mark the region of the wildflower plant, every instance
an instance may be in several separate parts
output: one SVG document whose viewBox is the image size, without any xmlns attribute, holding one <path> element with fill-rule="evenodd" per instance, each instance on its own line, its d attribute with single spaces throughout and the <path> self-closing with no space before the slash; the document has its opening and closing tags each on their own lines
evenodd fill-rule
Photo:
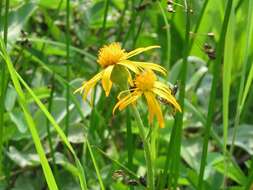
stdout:
<svg viewBox="0 0 253 190">
<path fill-rule="evenodd" d="M 154 48 L 159 48 L 159 46 L 151 46 L 143 48 L 138 48 L 130 52 L 126 52 L 125 49 L 122 49 L 120 44 L 115 42 L 108 45 L 106 45 L 99 50 L 97 62 L 102 67 L 102 71 L 101 71 L 88 81 L 83 82 L 82 86 L 75 91 L 83 93 L 83 98 L 86 99 L 87 95 L 90 91 L 90 90 L 94 88 L 98 81 L 102 80 L 102 86 L 105 92 L 106 96 L 108 96 L 110 92 L 112 85 L 112 79 L 113 75 L 117 75 L 120 77 L 125 77 L 124 73 L 127 73 L 128 80 L 131 84 L 131 75 L 129 71 L 136 73 L 140 73 L 139 72 L 144 69 L 149 69 L 160 72 L 164 74 L 166 73 L 166 70 L 162 67 L 156 64 L 147 62 L 133 61 L 128 59 L 136 55 Z M 116 69 L 121 71 L 119 72 L 112 72 Z M 118 66 L 120 69 L 115 68 Z"/>
<path fill-rule="evenodd" d="M 133 114 L 138 124 L 140 135 L 144 144 L 144 150 L 147 167 L 148 185 L 148 189 L 154 190 L 154 173 L 152 163 L 152 158 L 150 148 L 150 144 L 146 137 L 144 126 L 139 113 L 134 103 L 142 96 L 144 96 L 147 103 L 149 114 L 149 124 L 153 121 L 155 116 L 157 118 L 160 128 L 163 128 L 165 124 L 161 108 L 157 99 L 161 98 L 176 110 L 181 112 L 181 108 L 173 94 L 171 89 L 165 84 L 158 81 L 156 76 L 153 71 L 157 71 L 165 75 L 166 73 L 166 69 L 155 63 L 128 60 L 132 57 L 150 49 L 159 48 L 159 46 L 151 46 L 142 48 L 138 48 L 127 53 L 125 49 L 122 49 L 119 43 L 112 43 L 105 46 L 99 50 L 97 62 L 102 67 L 102 71 L 101 71 L 88 81 L 84 81 L 81 87 L 74 92 L 79 92 L 83 94 L 83 99 L 85 100 L 88 94 L 101 79 L 102 83 L 102 86 L 105 92 L 105 95 L 108 96 L 111 90 L 113 82 L 119 84 L 121 91 L 118 96 L 118 101 L 114 107 L 113 114 L 115 113 L 116 109 L 123 110 L 129 105 L 132 104 Z M 133 81 L 131 72 L 137 75 Z M 128 84 L 124 82 L 128 80 Z"/>
</svg>

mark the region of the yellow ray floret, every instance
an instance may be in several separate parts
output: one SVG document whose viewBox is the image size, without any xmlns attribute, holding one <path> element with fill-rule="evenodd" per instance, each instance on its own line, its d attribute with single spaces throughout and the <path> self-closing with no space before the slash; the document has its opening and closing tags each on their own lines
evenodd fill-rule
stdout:
<svg viewBox="0 0 253 190">
<path fill-rule="evenodd" d="M 108 45 L 106 45 L 99 50 L 97 62 L 101 66 L 103 70 L 97 74 L 92 78 L 88 81 L 83 82 L 82 86 L 75 91 L 75 92 L 79 92 L 83 93 L 83 98 L 86 99 L 87 95 L 95 86 L 101 79 L 102 83 L 102 86 L 105 92 L 106 96 L 108 96 L 110 92 L 112 85 L 111 76 L 113 72 L 113 70 L 116 65 L 120 65 L 122 68 L 126 69 L 129 76 L 128 77 L 130 84 L 132 83 L 131 75 L 129 71 L 131 71 L 137 74 L 146 69 L 154 70 L 163 74 L 166 74 L 166 70 L 162 67 L 159 65 L 152 63 L 148 62 L 132 61 L 128 59 L 143 52 L 150 50 L 150 49 L 159 48 L 159 46 L 151 46 L 142 48 L 138 48 L 132 51 L 128 52 L 127 53 L 125 49 L 121 48 L 120 44 L 115 42 Z M 120 73 L 116 73 L 114 74 L 120 75 Z"/>
<path fill-rule="evenodd" d="M 164 126 L 164 120 L 162 112 L 158 101 L 156 97 L 158 96 L 162 98 L 172 105 L 175 109 L 181 112 L 181 108 L 179 104 L 178 104 L 169 87 L 161 82 L 157 81 L 156 77 L 152 70 L 146 70 L 141 73 L 137 75 L 136 79 L 134 81 L 134 86 L 135 87 L 130 90 L 121 92 L 118 97 L 119 100 L 115 106 L 113 110 L 113 115 L 117 108 L 121 111 L 129 105 L 137 101 L 137 99 L 143 95 L 144 95 L 145 98 L 148 106 L 149 116 L 149 122 L 151 123 L 155 116 L 157 119 L 160 127 L 163 128 Z"/>
</svg>

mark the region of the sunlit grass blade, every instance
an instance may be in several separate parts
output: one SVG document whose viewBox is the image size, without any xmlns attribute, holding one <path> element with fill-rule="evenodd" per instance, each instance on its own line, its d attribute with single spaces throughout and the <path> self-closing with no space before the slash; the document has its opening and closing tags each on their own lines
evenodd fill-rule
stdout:
<svg viewBox="0 0 253 190">
<path fill-rule="evenodd" d="M 6 64 L 16 91 L 19 96 L 19 103 L 24 113 L 25 118 L 28 126 L 30 130 L 35 146 L 39 156 L 41 165 L 47 182 L 48 186 L 50 190 L 56 190 L 58 189 L 54 176 L 52 172 L 45 154 L 45 152 L 41 143 L 40 138 L 38 133 L 32 116 L 30 113 L 26 99 L 18 79 L 16 73 L 16 72 L 13 66 L 10 58 L 6 51 L 5 47 L 2 40 L 0 38 L 1 54 L 0 54 L 4 60 Z"/>
<path fill-rule="evenodd" d="M 234 44 L 235 36 L 235 16 L 232 7 L 231 15 L 229 21 L 227 34 L 225 40 L 224 56 L 223 73 L 223 96 L 222 101 L 223 101 L 222 105 L 223 111 L 223 150 L 224 160 L 225 176 L 224 176 L 226 179 L 227 169 L 227 161 L 226 157 L 227 157 L 226 153 L 227 145 L 227 141 L 229 122 L 229 107 L 231 78 L 231 72 L 233 64 L 234 56 L 233 58 L 234 52 L 233 54 L 235 42 Z M 224 185 L 226 185 L 225 182 Z"/>
<path fill-rule="evenodd" d="M 101 190 L 105 190 L 105 189 L 102 178 L 99 171 L 95 158 L 89 142 L 90 141 L 86 141 L 87 146 L 92 160 L 95 170 L 97 175 Z"/>
<path fill-rule="evenodd" d="M 50 114 L 45 106 L 34 93 L 32 90 L 26 83 L 18 73 L 16 73 L 19 79 L 28 92 L 32 97 L 35 101 L 41 110 L 45 115 L 48 119 L 57 132 L 61 139 L 68 148 L 69 150 L 72 154 L 75 160 L 77 167 L 79 171 L 79 180 L 82 187 L 82 189 L 87 189 L 86 181 L 82 165 L 81 164 L 72 146 L 69 142 L 66 136 L 51 114 Z"/>
<path fill-rule="evenodd" d="M 186 8 L 185 19 L 186 24 L 185 27 L 185 33 L 184 46 L 183 61 L 182 66 L 180 72 L 180 79 L 179 100 L 179 104 L 181 105 L 182 109 L 182 113 L 177 113 L 174 128 L 175 126 L 175 134 L 171 134 L 171 139 L 175 142 L 172 150 L 173 154 L 172 160 L 170 168 L 171 173 L 169 178 L 169 182 L 173 187 L 175 189 L 177 188 L 179 175 L 180 171 L 181 150 L 182 134 L 183 124 L 184 108 L 185 90 L 188 65 L 187 58 L 188 58 L 190 38 L 189 34 L 191 25 L 190 24 L 190 1 L 186 0 L 184 2 L 185 10 Z"/>
<path fill-rule="evenodd" d="M 244 107 L 245 102 L 251 86 L 253 79 L 253 64 L 252 62 L 249 74 L 247 78 L 246 84 L 245 87 L 243 94 L 241 106 Z"/>
<path fill-rule="evenodd" d="M 217 45 L 217 56 L 213 66 L 213 77 L 210 96 L 208 108 L 208 113 L 205 126 L 205 133 L 202 151 L 202 154 L 200 168 L 198 182 L 198 190 L 204 189 L 203 188 L 203 180 L 206 164 L 207 156 L 208 144 L 212 122 L 214 113 L 216 94 L 218 81 L 219 81 L 220 66 L 223 59 L 222 58 L 224 50 L 225 38 L 227 33 L 227 29 L 231 11 L 232 7 L 232 2 L 234 1 L 230 0 L 232 1 L 227 1 L 224 20 L 222 26 L 221 33 L 219 41 Z"/>
<path fill-rule="evenodd" d="M 67 0 L 66 13 L 66 28 L 67 32 L 66 33 L 66 62 L 67 66 L 66 73 L 67 81 L 70 82 L 70 71 L 71 67 L 70 62 L 70 0 Z M 69 124 L 70 112 L 69 108 L 70 102 L 70 88 L 68 82 L 66 85 L 66 113 L 65 126 L 65 130 L 66 136 L 68 136 Z"/>
<path fill-rule="evenodd" d="M 249 88 L 250 87 L 246 86 L 247 88 L 244 90 L 246 76 L 247 70 L 247 64 L 249 59 L 250 51 L 250 44 L 252 37 L 252 30 L 253 24 L 252 26 L 253 16 L 253 1 L 248 1 L 248 9 L 246 27 L 246 37 L 245 41 L 244 58 L 242 66 L 242 71 L 240 74 L 240 79 L 239 90 L 238 94 L 236 111 L 234 123 L 234 127 L 231 145 L 230 150 L 231 154 L 233 154 L 234 148 L 234 144 L 236 136 L 237 131 L 240 123 L 240 119 L 241 115 L 248 92 Z M 249 77 L 251 77 L 250 74 Z M 249 80 L 251 79 L 249 78 L 248 78 Z"/>
</svg>

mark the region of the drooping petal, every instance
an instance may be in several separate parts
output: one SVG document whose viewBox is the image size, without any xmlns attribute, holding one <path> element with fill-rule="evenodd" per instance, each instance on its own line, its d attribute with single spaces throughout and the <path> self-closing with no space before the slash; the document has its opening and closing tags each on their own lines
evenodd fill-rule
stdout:
<svg viewBox="0 0 253 190">
<path fill-rule="evenodd" d="M 164 126 L 164 121 L 161 109 L 156 99 L 154 94 L 151 92 L 146 92 L 144 93 L 148 104 L 149 114 L 149 120 L 150 124 L 153 120 L 153 119 L 155 115 L 157 119 L 159 124 L 160 128 L 163 128 Z"/>
<path fill-rule="evenodd" d="M 155 110 L 155 106 L 152 100 L 152 94 L 149 92 L 145 92 L 144 95 L 146 99 L 148 105 L 149 115 L 149 123 L 153 123 L 152 122 L 154 118 Z"/>
<path fill-rule="evenodd" d="M 164 128 L 164 120 L 162 112 L 159 104 L 155 98 L 154 99 L 156 110 L 156 114 L 157 118 L 160 128 Z"/>
<path fill-rule="evenodd" d="M 129 104 L 133 103 L 139 98 L 141 94 L 135 94 L 137 95 L 132 95 L 130 98 L 123 102 L 122 103 L 121 105 L 120 103 L 119 109 L 120 111 L 126 108 Z"/>
<path fill-rule="evenodd" d="M 121 65 L 129 69 L 135 73 L 139 73 L 140 72 L 138 67 L 134 64 L 132 64 L 132 61 L 126 60 L 122 61 L 121 61 L 118 63 L 117 64 Z"/>
<path fill-rule="evenodd" d="M 131 103 L 133 103 L 141 96 L 141 92 L 135 91 L 131 93 L 130 93 L 123 98 L 119 100 L 115 106 L 114 105 L 113 111 L 113 115 L 118 107 L 120 111 L 122 110 Z"/>
<path fill-rule="evenodd" d="M 155 88 L 151 90 L 156 94 L 170 103 L 179 111 L 181 112 L 182 111 L 180 106 L 173 95 L 169 93 L 165 93 L 165 92 L 159 89 Z"/>
<path fill-rule="evenodd" d="M 118 107 L 125 101 L 130 97 L 131 97 L 131 93 L 130 93 L 123 98 L 119 100 L 116 104 L 113 109 L 113 116 L 115 112 Z"/>
<path fill-rule="evenodd" d="M 130 93 L 134 91 L 136 88 L 132 89 L 126 90 L 120 92 L 117 97 L 119 100 L 120 100 Z"/>
<path fill-rule="evenodd" d="M 84 81 L 81 87 L 74 91 L 74 93 L 81 92 L 79 93 L 83 93 L 83 97 L 84 101 L 86 99 L 87 95 L 90 91 L 102 77 L 103 75 L 104 70 L 102 71 L 97 74 L 92 78 L 88 81 Z"/>
<path fill-rule="evenodd" d="M 127 53 L 126 57 L 127 59 L 134 56 L 146 51 L 151 50 L 149 49 L 160 48 L 160 46 L 147 46 L 149 47 L 142 48 L 138 48 L 134 50 Z"/>
<path fill-rule="evenodd" d="M 107 67 L 104 71 L 102 78 L 102 85 L 106 95 L 107 96 L 109 95 L 112 85 L 112 81 L 110 79 L 111 74 L 114 67 L 114 65 L 111 65 Z"/>
<path fill-rule="evenodd" d="M 172 91 L 169 87 L 169 86 L 160 82 L 156 81 L 154 83 L 154 87 L 164 91 L 165 92 L 171 94 L 172 92 Z"/>
<path fill-rule="evenodd" d="M 126 70 L 128 73 L 128 81 L 130 86 L 133 86 L 134 85 L 131 73 L 130 72 L 127 68 Z"/>
<path fill-rule="evenodd" d="M 136 67 L 141 68 L 144 70 L 151 70 L 159 72 L 165 75 L 166 75 L 167 71 L 166 69 L 159 65 L 154 63 L 146 62 L 132 61 L 131 60 L 132 64 L 136 65 Z"/>
</svg>

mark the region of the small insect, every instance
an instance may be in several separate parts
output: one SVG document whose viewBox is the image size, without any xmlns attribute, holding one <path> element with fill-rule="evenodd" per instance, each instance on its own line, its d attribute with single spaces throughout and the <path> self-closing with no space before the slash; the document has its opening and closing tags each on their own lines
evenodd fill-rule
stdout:
<svg viewBox="0 0 253 190">
<path fill-rule="evenodd" d="M 200 45 L 200 44 L 196 38 L 195 40 L 196 44 L 209 58 L 209 59 L 213 60 L 216 59 L 216 53 L 215 48 L 211 45 L 209 44 L 211 43 L 204 43 L 204 45 Z M 192 38 L 194 38 L 198 35 L 199 37 L 200 35 L 209 37 L 209 40 L 213 40 L 213 39 L 215 36 L 213 32 L 203 33 L 197 33 L 199 34 L 192 32 L 189 33 Z"/>
<path fill-rule="evenodd" d="M 113 179 L 115 180 L 122 179 L 123 177 L 123 180 L 126 176 L 125 172 L 122 170 L 118 170 L 114 171 L 114 172 L 112 176 Z"/>
<path fill-rule="evenodd" d="M 170 12 L 175 13 L 175 12 L 173 4 L 174 3 L 173 0 L 168 0 L 167 3 L 167 11 Z"/>
<path fill-rule="evenodd" d="M 130 179 L 125 182 L 127 185 L 135 186 L 139 185 L 138 181 L 134 179 Z"/>
<path fill-rule="evenodd" d="M 19 31 L 21 32 L 21 37 L 18 41 L 18 44 L 19 42 L 21 46 L 27 47 L 31 47 L 31 45 L 30 40 L 29 42 L 27 35 L 28 37 L 28 33 L 23 30 Z"/>
<path fill-rule="evenodd" d="M 176 108 L 169 102 L 165 99 L 161 97 L 156 98 L 163 104 L 166 105 L 171 106 L 173 109 L 172 114 L 173 112 L 173 116 L 176 112 Z M 171 89 L 171 93 L 174 97 L 176 95 L 179 87 L 178 84 L 178 80 L 175 85 L 172 87 L 168 87 Z"/>
<path fill-rule="evenodd" d="M 147 186 L 147 182 L 145 177 L 141 176 L 140 178 L 139 176 L 139 180 L 140 184 L 141 184 L 146 187 Z"/>
<path fill-rule="evenodd" d="M 175 96 L 178 90 L 179 86 L 178 85 L 178 80 L 176 83 L 172 88 L 172 94 Z"/>
<path fill-rule="evenodd" d="M 204 52 L 208 55 L 209 59 L 213 60 L 216 59 L 216 51 L 215 50 L 210 44 L 206 43 L 204 45 L 203 51 L 204 49 Z"/>
</svg>

